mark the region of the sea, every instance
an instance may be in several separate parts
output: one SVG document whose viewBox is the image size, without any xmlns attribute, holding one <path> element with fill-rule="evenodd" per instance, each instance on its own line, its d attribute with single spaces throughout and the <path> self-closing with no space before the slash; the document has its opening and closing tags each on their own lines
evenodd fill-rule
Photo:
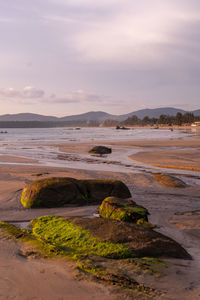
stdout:
<svg viewBox="0 0 200 300">
<path fill-rule="evenodd" d="M 4 143 L 18 143 L 38 141 L 47 142 L 80 142 L 107 141 L 136 140 L 147 140 L 154 139 L 152 140 L 167 139 L 173 138 L 172 139 L 185 137 L 193 134 L 191 130 L 186 131 L 184 130 L 176 130 L 172 131 L 169 129 L 143 129 L 117 130 L 114 128 L 9 128 L 7 129 L 0 130 L 0 138 L 1 146 L 3 142 Z"/>
</svg>

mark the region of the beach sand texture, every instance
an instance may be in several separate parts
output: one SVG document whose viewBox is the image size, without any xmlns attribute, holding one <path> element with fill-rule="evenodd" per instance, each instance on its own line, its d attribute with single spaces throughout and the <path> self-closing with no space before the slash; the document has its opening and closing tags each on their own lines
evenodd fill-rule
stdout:
<svg viewBox="0 0 200 300">
<path fill-rule="evenodd" d="M 133 196 L 133 200 L 147 208 L 150 213 L 150 222 L 158 226 L 157 230 L 179 242 L 193 257 L 193 261 L 188 261 L 173 259 L 167 259 L 168 267 L 161 278 L 148 277 L 144 279 L 140 274 L 136 280 L 162 292 L 162 297 L 157 299 L 183 300 L 200 298 L 200 280 L 199 276 L 200 268 L 200 232 L 199 223 L 200 201 L 200 190 L 199 179 L 195 176 L 190 175 L 188 182 L 195 182 L 195 184 L 189 184 L 184 188 L 178 189 L 161 186 L 158 182 L 153 179 L 151 172 L 136 173 L 126 172 L 120 172 L 83 170 L 42 166 L 16 165 L 3 164 L 0 168 L 0 221 L 28 221 L 39 216 L 50 214 L 64 216 L 90 216 L 96 212 L 97 206 L 43 209 L 24 209 L 21 205 L 19 200 L 22 189 L 28 183 L 38 178 L 61 176 L 67 176 L 79 179 L 98 179 L 102 178 L 122 180 L 129 188 Z M 124 295 L 122 290 L 115 292 L 115 288 L 92 282 L 74 280 L 73 274 L 73 263 L 58 260 L 26 259 L 20 255 L 21 246 L 15 242 L 4 238 L 1 232 L 0 239 L 0 299 L 51 299 L 59 300 L 72 299 L 131 299 Z M 144 143 L 140 142 L 135 143 L 131 142 L 108 143 L 114 147 L 140 147 L 143 151 L 133 155 L 132 160 L 138 155 L 137 159 L 145 164 L 155 163 L 162 164 L 173 164 L 199 167 L 199 157 L 200 139 L 189 139 L 185 141 L 179 140 L 175 141 L 149 142 Z M 67 145 L 58 145 L 63 152 L 71 153 L 78 151 L 86 153 L 92 144 L 83 144 L 80 148 L 73 144 Z M 6 157 L 1 161 L 21 162 L 21 158 Z M 143 147 L 154 148 L 152 152 L 144 153 Z M 161 149 L 163 147 L 174 147 L 170 151 Z M 187 147 L 187 150 L 173 149 L 175 147 Z M 184 180 L 184 176 L 176 175 Z"/>
</svg>

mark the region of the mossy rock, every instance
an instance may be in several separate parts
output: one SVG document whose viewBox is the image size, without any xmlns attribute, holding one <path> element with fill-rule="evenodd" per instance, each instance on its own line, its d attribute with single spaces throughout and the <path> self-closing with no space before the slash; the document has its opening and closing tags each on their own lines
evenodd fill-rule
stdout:
<svg viewBox="0 0 200 300">
<path fill-rule="evenodd" d="M 141 219 L 144 221 L 148 221 L 148 216 L 147 218 L 148 213 L 147 209 L 142 206 L 137 205 L 135 202 L 130 199 L 123 199 L 115 197 L 107 197 L 102 203 L 100 207 L 99 208 L 99 213 L 101 217 L 106 218 L 112 219 L 120 221 L 131 222 L 136 223 Z"/>
<path fill-rule="evenodd" d="M 162 234 L 155 231 L 151 228 L 140 225 L 135 224 L 126 222 L 120 222 L 115 220 L 102 218 L 84 218 L 78 217 L 69 219 L 76 225 L 90 232 L 91 236 L 97 238 L 103 242 L 109 242 L 118 244 L 122 244 L 129 249 L 134 253 L 135 257 L 168 257 L 186 259 L 191 259 L 191 257 L 183 247 L 172 239 Z"/>
<path fill-rule="evenodd" d="M 9 236 L 19 241 L 31 243 L 40 253 L 46 257 L 57 256 L 67 256 L 76 260 L 82 258 L 97 257 L 120 259 L 142 257 L 168 257 L 184 259 L 191 259 L 191 257 L 183 247 L 173 240 L 159 233 L 154 231 L 150 228 L 146 228 L 142 226 L 130 223 L 120 222 L 115 220 L 100 218 L 84 218 L 78 217 L 66 218 L 55 216 L 43 216 L 31 221 L 30 226 L 30 230 L 21 229 L 9 224 L 0 222 L 0 230 Z"/>
<path fill-rule="evenodd" d="M 104 146 L 96 146 L 92 148 L 89 152 L 91 154 L 100 154 L 98 155 L 108 154 L 112 153 L 112 149 Z"/>
<path fill-rule="evenodd" d="M 68 204 L 79 205 L 100 204 L 106 197 L 110 196 L 114 196 L 122 198 L 126 198 L 131 196 L 130 192 L 128 188 L 123 182 L 115 180 L 79 180 L 72 178 L 64 177 L 56 177 L 54 178 L 47 178 L 39 180 L 34 181 L 26 186 L 22 191 L 21 200 L 22 205 L 27 208 L 46 207 L 60 207 Z"/>
<path fill-rule="evenodd" d="M 167 187 L 176 188 L 185 188 L 186 186 L 186 185 L 183 181 L 179 179 L 174 176 L 164 174 L 161 173 L 153 175 L 153 178 L 157 181 L 162 185 Z"/>
<path fill-rule="evenodd" d="M 91 235 L 89 231 L 76 224 L 69 218 L 64 218 L 56 216 L 43 216 L 31 221 L 30 225 L 32 229 L 32 234 L 36 239 L 41 240 L 50 247 L 54 246 L 57 253 L 67 255 L 73 257 L 74 255 L 91 257 L 89 256 L 99 256 L 109 258 L 123 258 L 134 257 L 133 251 L 128 248 L 121 243 L 114 243 L 107 241 L 104 242 L 97 238 Z"/>
</svg>

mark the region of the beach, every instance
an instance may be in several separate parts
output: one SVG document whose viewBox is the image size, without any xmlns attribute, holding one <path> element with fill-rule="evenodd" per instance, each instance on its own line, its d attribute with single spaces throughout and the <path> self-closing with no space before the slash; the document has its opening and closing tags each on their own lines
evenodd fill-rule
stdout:
<svg viewBox="0 0 200 300">
<path fill-rule="evenodd" d="M 0 1 L 0 29 L 1 35 L 0 68 L 1 81 L 0 94 L 0 300 L 200 300 L 200 110 L 199 21 L 200 1 L 171 1 L 144 0 L 138 1 L 41 0 L 33 1 Z"/>
<path fill-rule="evenodd" d="M 149 221 L 157 226 L 156 230 L 172 238 L 183 246 L 194 259 L 190 261 L 175 259 L 167 259 L 168 267 L 164 272 L 163 276 L 156 278 L 149 276 L 138 275 L 137 281 L 160 291 L 162 295 L 154 299 L 198 299 L 200 295 L 200 280 L 198 275 L 200 270 L 200 227 L 199 223 L 200 207 L 200 174 L 198 168 L 200 168 L 200 137 L 186 137 L 175 139 L 149 140 L 131 141 L 126 140 L 116 141 L 107 140 L 80 142 L 37 142 L 37 147 L 49 147 L 56 157 L 45 164 L 33 156 L 8 155 L 2 154 L 0 158 L 0 221 L 6 221 L 15 224 L 25 223 L 37 217 L 45 215 L 70 216 L 79 216 L 92 217 L 97 211 L 98 206 L 67 207 L 42 209 L 24 209 L 20 202 L 21 191 L 27 183 L 37 179 L 51 177 L 71 177 L 79 179 L 115 179 L 123 181 L 130 189 L 133 200 L 147 208 L 150 213 Z M 80 299 L 80 294 L 82 299 L 132 299 L 115 288 L 98 283 L 75 280 L 73 276 L 73 263 L 57 260 L 47 260 L 35 258 L 25 258 L 20 255 L 22 246 L 13 241 L 1 237 L 0 269 L 1 273 L 0 280 L 0 299 L 21 299 L 21 295 L 26 299 Z M 174 188 L 163 186 L 153 178 L 154 174 L 160 172 L 177 177 L 187 183 L 185 188 Z M 100 144 L 112 147 L 112 156 L 99 157 L 89 155 L 88 151 L 94 146 Z M 28 147 L 25 143 L 22 147 Z"/>
</svg>

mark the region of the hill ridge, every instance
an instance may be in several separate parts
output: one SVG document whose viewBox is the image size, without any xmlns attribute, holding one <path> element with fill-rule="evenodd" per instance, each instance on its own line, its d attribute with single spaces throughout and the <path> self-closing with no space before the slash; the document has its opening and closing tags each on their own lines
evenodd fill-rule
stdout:
<svg viewBox="0 0 200 300">
<path fill-rule="evenodd" d="M 49 116 L 33 113 L 28 113 L 8 114 L 0 115 L 0 121 L 15 121 L 13 122 L 22 121 L 39 121 L 46 122 L 57 121 L 55 122 L 64 121 L 95 121 L 102 122 L 108 119 L 112 119 L 122 121 L 134 115 L 141 119 L 147 116 L 151 118 L 158 118 L 162 114 L 174 116 L 179 112 L 183 114 L 187 112 L 191 112 L 196 116 L 200 116 L 200 109 L 191 111 L 187 111 L 182 109 L 171 107 L 165 107 L 161 108 L 156 108 L 152 109 L 150 108 L 137 110 L 130 113 L 119 115 L 110 114 L 106 112 L 102 111 L 91 111 L 84 113 L 80 114 L 68 115 L 63 117 Z"/>
</svg>

